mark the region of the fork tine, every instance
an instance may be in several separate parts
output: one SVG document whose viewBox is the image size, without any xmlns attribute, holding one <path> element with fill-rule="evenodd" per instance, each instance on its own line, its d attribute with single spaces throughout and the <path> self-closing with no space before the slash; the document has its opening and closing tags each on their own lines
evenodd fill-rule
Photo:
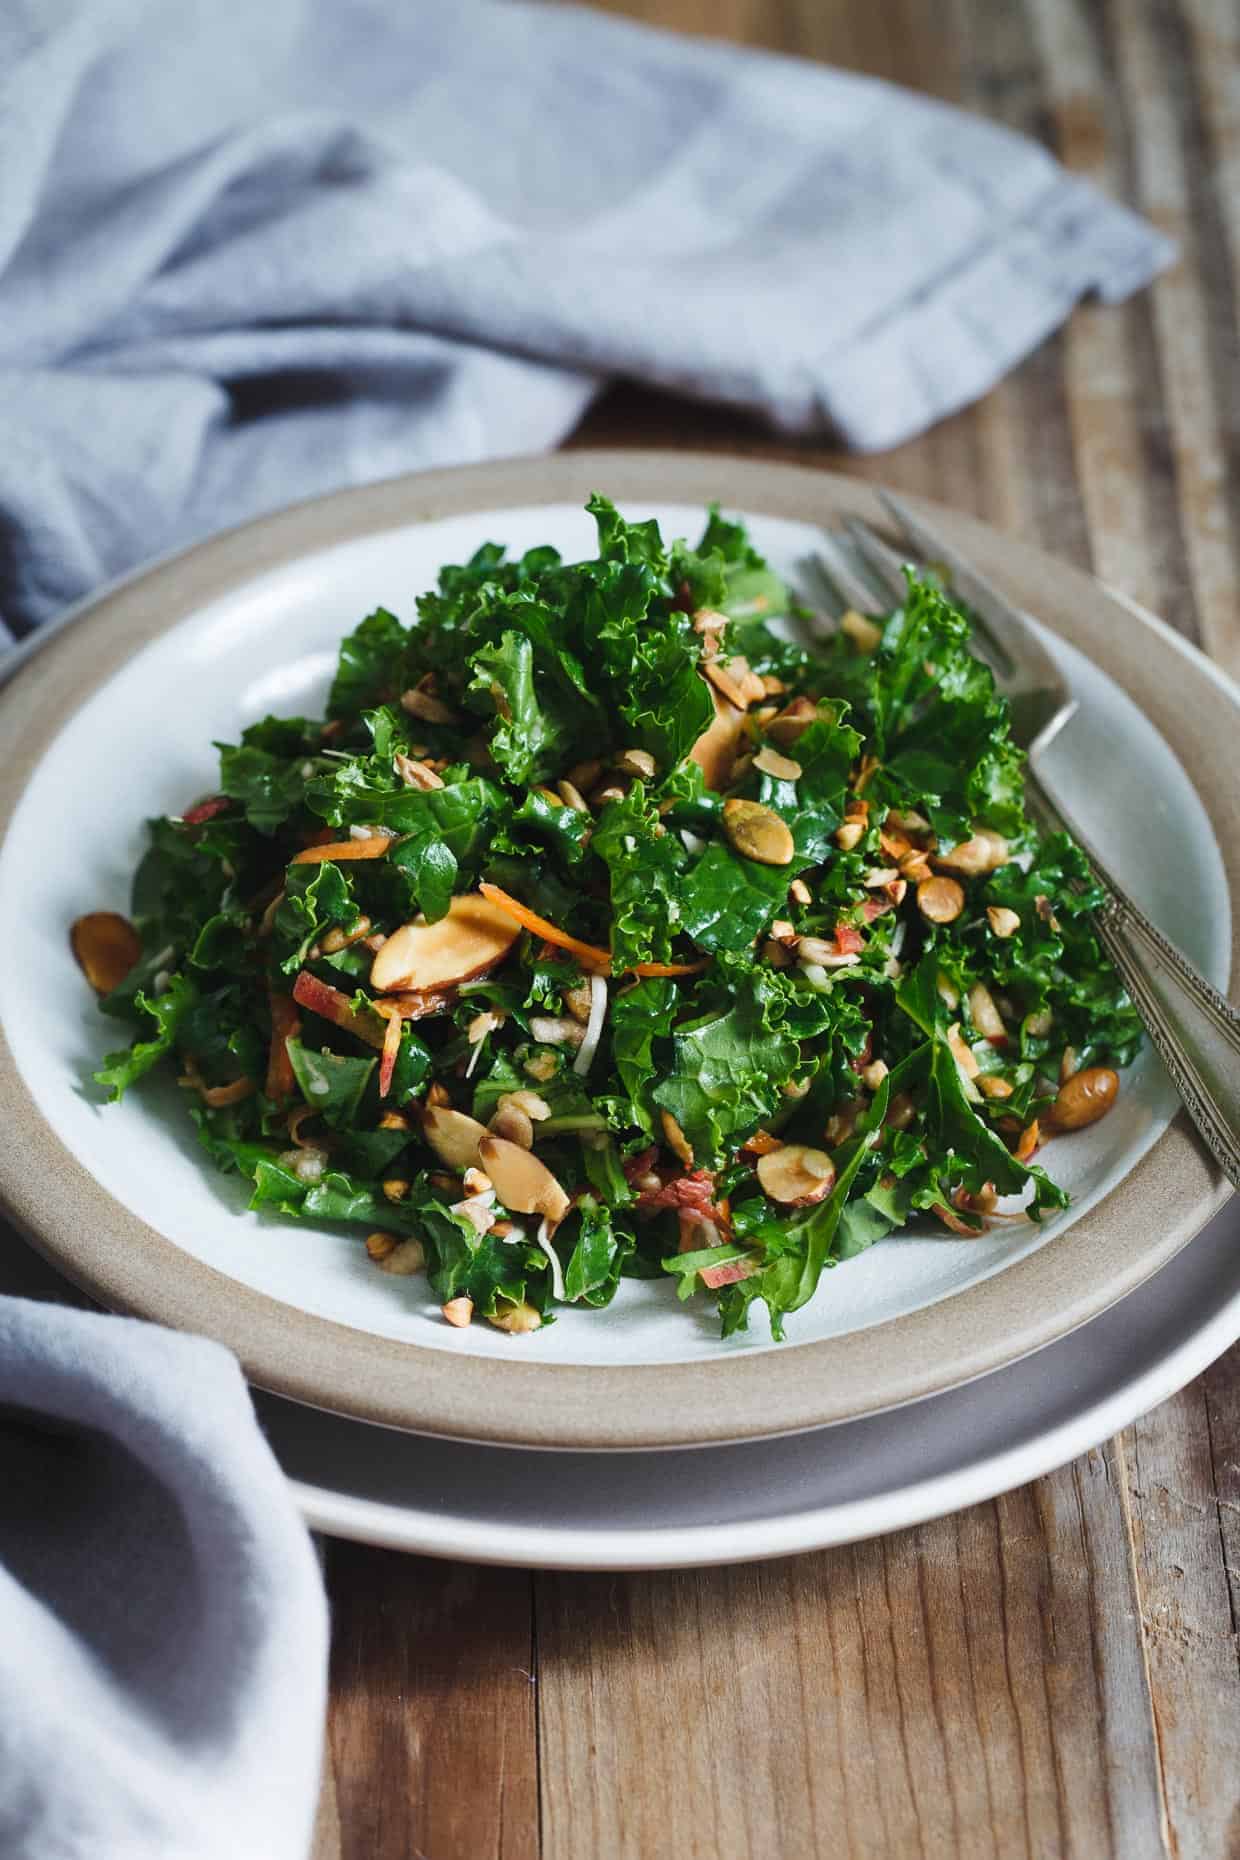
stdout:
<svg viewBox="0 0 1240 1860">
<path fill-rule="evenodd" d="M 1035 654 L 1044 659 L 1043 647 L 1032 635 L 1024 616 L 935 529 L 910 510 L 903 500 L 880 487 L 878 495 L 910 545 L 916 549 L 924 561 L 940 565 L 947 571 L 954 591 L 984 624 L 995 644 L 1012 662 L 1028 661 Z"/>
<path fill-rule="evenodd" d="M 864 613 L 880 613 L 886 611 L 885 598 L 881 586 L 873 585 L 858 569 L 838 532 L 823 531 L 816 560 L 819 571 L 827 579 L 846 608 L 851 608 Z"/>
<path fill-rule="evenodd" d="M 863 522 L 856 518 L 848 518 L 847 529 L 855 547 L 873 574 L 877 576 L 897 605 L 903 604 L 908 592 L 902 566 L 908 558 L 895 551 Z"/>
</svg>

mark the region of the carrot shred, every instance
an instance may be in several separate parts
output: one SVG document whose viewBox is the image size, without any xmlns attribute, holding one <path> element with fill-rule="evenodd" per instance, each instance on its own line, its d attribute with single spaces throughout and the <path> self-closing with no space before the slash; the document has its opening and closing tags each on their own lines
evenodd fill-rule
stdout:
<svg viewBox="0 0 1240 1860">
<path fill-rule="evenodd" d="M 269 994 L 272 1031 L 265 1091 L 267 1096 L 276 1101 L 290 1097 L 295 1090 L 296 1080 L 286 1042 L 298 1034 L 302 1022 L 291 997 L 272 990 Z"/>
<path fill-rule="evenodd" d="M 200 1095 L 207 1106 L 213 1108 L 225 1107 L 245 1100 L 256 1093 L 257 1086 L 254 1080 L 243 1075 L 227 1084 L 214 1087 L 199 1086 Z"/>
<path fill-rule="evenodd" d="M 670 963 L 648 962 L 635 965 L 625 973 L 632 973 L 640 977 L 672 977 L 700 973 L 708 967 L 712 958 L 706 957 L 692 963 Z"/>
<path fill-rule="evenodd" d="M 558 928 L 498 887 L 483 880 L 478 889 L 487 900 L 512 917 L 526 929 L 542 937 L 544 941 L 565 949 L 576 956 L 585 966 L 604 971 L 611 967 L 611 951 L 599 946 L 589 944 Z M 709 965 L 710 957 L 691 964 L 663 963 L 640 963 L 625 972 L 642 976 L 674 976 L 698 973 Z"/>
<path fill-rule="evenodd" d="M 548 942 L 568 950 L 589 966 L 609 971 L 611 963 L 610 951 L 599 946 L 591 945 L 558 928 L 497 886 L 484 881 L 479 884 L 479 890 L 488 901 L 513 918 L 526 929 L 542 937 Z"/>
<path fill-rule="evenodd" d="M 304 863 L 326 861 L 370 860 L 385 856 L 395 842 L 391 836 L 375 836 L 367 838 L 307 846 L 296 853 L 290 863 Z"/>
</svg>

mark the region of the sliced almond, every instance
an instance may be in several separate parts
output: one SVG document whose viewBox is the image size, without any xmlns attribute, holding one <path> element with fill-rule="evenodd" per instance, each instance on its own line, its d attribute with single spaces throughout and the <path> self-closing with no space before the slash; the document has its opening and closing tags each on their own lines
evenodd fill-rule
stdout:
<svg viewBox="0 0 1240 1860">
<path fill-rule="evenodd" d="M 663 1133 L 668 1146 L 687 1169 L 693 1169 L 695 1165 L 694 1153 L 686 1135 L 676 1118 L 667 1109 L 662 1109 L 660 1114 Z"/>
<path fill-rule="evenodd" d="M 423 1114 L 422 1130 L 428 1144 L 448 1167 L 460 1173 L 471 1167 L 479 1167 L 481 1141 L 488 1135 L 486 1127 L 472 1117 L 448 1107 L 428 1106 Z"/>
<path fill-rule="evenodd" d="M 456 713 L 427 690 L 418 687 L 404 692 L 400 699 L 401 706 L 408 714 L 436 724 L 451 725 L 459 721 Z"/>
<path fill-rule="evenodd" d="M 768 1197 L 782 1204 L 795 1207 L 809 1205 L 822 1199 L 831 1191 L 835 1178 L 835 1168 L 826 1152 L 798 1143 L 789 1143 L 760 1155 L 756 1168 L 759 1183 Z"/>
<path fill-rule="evenodd" d="M 1010 938 L 1020 929 L 1020 918 L 1015 911 L 1007 907 L 989 906 L 986 913 L 990 928 L 995 935 L 1001 938 Z"/>
<path fill-rule="evenodd" d="M 458 1328 L 468 1327 L 472 1320 L 474 1307 L 471 1299 L 463 1296 L 448 1301 L 442 1307 L 442 1315 L 449 1324 Z"/>
<path fill-rule="evenodd" d="M 707 788 L 720 792 L 727 784 L 738 749 L 744 734 L 745 710 L 729 701 L 717 690 L 712 690 L 715 712 L 714 720 L 691 748 L 690 757 L 702 769 Z"/>
<path fill-rule="evenodd" d="M 755 862 L 777 867 L 789 864 L 796 853 L 791 829 L 775 812 L 759 803 L 734 798 L 725 802 L 722 814 L 724 831 L 736 851 Z"/>
<path fill-rule="evenodd" d="M 393 759 L 394 770 L 406 785 L 424 791 L 440 790 L 444 785 L 442 778 L 427 762 L 398 752 Z"/>
<path fill-rule="evenodd" d="M 991 829 L 978 827 L 971 838 L 959 843 L 948 852 L 934 854 L 934 863 L 941 868 L 971 877 L 986 874 L 1006 863 L 1009 857 L 1008 843 L 1004 837 Z"/>
<path fill-rule="evenodd" d="M 1010 1082 L 998 1074 L 984 1074 L 979 1074 L 976 1082 L 984 1097 L 999 1100 L 1003 1100 L 1012 1096 L 1014 1089 Z"/>
<path fill-rule="evenodd" d="M 767 734 L 777 743 L 786 748 L 794 744 L 797 740 L 819 717 L 818 707 L 810 698 L 796 697 L 767 724 Z"/>
<path fill-rule="evenodd" d="M 567 807 L 579 813 L 588 813 L 589 809 L 584 797 L 574 783 L 564 778 L 557 783 L 557 788 L 560 798 Z"/>
<path fill-rule="evenodd" d="M 502 1110 L 511 1105 L 520 1109 L 532 1122 L 542 1122 L 551 1116 L 551 1108 L 545 1099 L 538 1094 L 525 1089 L 520 1089 L 514 1092 L 501 1095 L 498 1102 L 498 1109 Z"/>
<path fill-rule="evenodd" d="M 616 757 L 616 766 L 621 772 L 642 780 L 650 780 L 656 773 L 656 762 L 654 756 L 641 748 L 631 748 L 623 751 Z"/>
<path fill-rule="evenodd" d="M 947 1036 L 948 1045 L 961 1071 L 967 1079 L 971 1080 L 977 1077 L 980 1069 L 978 1060 L 963 1038 L 960 1023 L 956 1022 L 948 1029 Z"/>
<path fill-rule="evenodd" d="M 506 1303 L 494 1314 L 488 1318 L 488 1322 L 501 1331 L 514 1335 L 529 1334 L 541 1327 L 543 1320 L 538 1311 L 526 1301 L 514 1305 Z"/>
<path fill-rule="evenodd" d="M 852 851 L 866 833 L 866 824 L 863 820 L 852 819 L 844 822 L 836 831 L 834 836 L 837 844 L 843 851 Z"/>
<path fill-rule="evenodd" d="M 527 1112 L 512 1102 L 502 1103 L 491 1118 L 489 1126 L 491 1133 L 516 1144 L 526 1150 L 532 1150 L 534 1139 L 533 1124 Z"/>
<path fill-rule="evenodd" d="M 937 924 L 946 924 L 952 922 L 960 915 L 964 905 L 964 891 L 954 879 L 935 876 L 923 880 L 917 887 L 916 895 L 919 911 L 930 921 Z"/>
<path fill-rule="evenodd" d="M 512 1212 L 541 1214 L 553 1228 L 563 1219 L 571 1204 L 570 1198 L 550 1170 L 533 1154 L 507 1139 L 484 1132 L 478 1147 L 482 1166 L 490 1177 L 499 1201 Z"/>
<path fill-rule="evenodd" d="M 748 708 L 748 700 L 740 682 L 732 676 L 728 668 L 730 662 L 709 659 L 702 662 L 702 670 L 707 678 L 728 703 L 743 711 Z"/>
<path fill-rule="evenodd" d="M 980 1034 L 989 1041 L 1006 1043 L 1007 1031 L 993 996 L 983 982 L 976 982 L 970 988 L 968 994 L 969 1011 L 974 1025 Z"/>
<path fill-rule="evenodd" d="M 89 913 L 77 919 L 71 927 L 70 938 L 72 952 L 92 987 L 100 994 L 108 994 L 121 983 L 140 959 L 142 951 L 141 942 L 132 924 L 120 914 L 102 911 Z"/>
<path fill-rule="evenodd" d="M 754 766 L 774 779 L 792 782 L 799 780 L 803 772 L 802 765 L 793 759 L 783 755 L 768 745 L 764 745 L 754 757 Z"/>
<path fill-rule="evenodd" d="M 839 624 L 841 633 L 851 641 L 863 653 L 870 654 L 877 650 L 882 638 L 881 629 L 872 621 L 855 610 L 850 609 L 842 616 Z"/>
<path fill-rule="evenodd" d="M 389 936 L 375 957 L 370 976 L 371 986 L 378 991 L 409 990 L 422 994 L 432 993 L 486 973 L 505 957 L 521 930 L 515 919 L 476 893 L 454 898 L 446 916 L 434 924 L 408 922 Z"/>
<path fill-rule="evenodd" d="M 410 1276 L 423 1270 L 425 1266 L 425 1251 L 422 1242 L 415 1238 L 407 1238 L 383 1255 L 379 1261 L 381 1270 L 394 1276 Z"/>
</svg>

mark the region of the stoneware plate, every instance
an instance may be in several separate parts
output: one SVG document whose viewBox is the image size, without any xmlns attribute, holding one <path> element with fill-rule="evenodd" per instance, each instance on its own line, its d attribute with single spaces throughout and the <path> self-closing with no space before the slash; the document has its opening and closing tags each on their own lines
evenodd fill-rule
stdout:
<svg viewBox="0 0 1240 1860">
<path fill-rule="evenodd" d="M 68 951 L 67 925 L 86 908 L 124 908 L 146 816 L 178 810 L 214 784 L 213 738 L 227 740 L 266 711 L 319 709 L 340 635 L 379 601 L 406 615 L 442 562 L 463 559 L 488 537 L 521 548 L 548 538 L 570 555 L 592 549 L 592 527 L 580 507 L 595 487 L 675 534 L 694 533 L 710 498 L 751 519 L 757 544 L 795 581 L 820 525 L 849 510 L 878 514 L 862 483 L 724 457 L 570 453 L 399 480 L 304 505 L 216 539 L 102 595 L 22 667 L 0 695 L 0 904 L 10 949 L 0 980 L 0 1196 L 19 1225 L 77 1282 L 110 1304 L 214 1336 L 234 1348 L 257 1385 L 342 1414 L 474 1441 L 570 1449 L 677 1447 L 757 1438 L 854 1418 L 949 1389 L 1053 1341 L 1101 1312 L 1169 1261 L 1220 1204 L 1226 1193 L 1175 1109 L 1167 1082 L 1148 1055 L 1127 1075 L 1117 1109 L 1095 1129 L 1054 1145 L 1046 1160 L 1075 1196 L 1070 1215 L 1046 1226 L 964 1241 L 935 1234 L 887 1241 L 830 1277 L 783 1347 L 760 1331 L 722 1344 L 710 1313 L 678 1308 L 671 1285 L 627 1284 L 607 1314 L 568 1312 L 534 1340 L 514 1340 L 481 1325 L 455 1332 L 439 1321 L 423 1281 L 395 1281 L 372 1270 L 356 1238 L 269 1222 L 243 1212 L 244 1186 L 205 1168 L 170 1085 L 103 1110 L 84 1078 L 116 1030 L 94 1010 Z M 1228 982 L 1231 890 L 1240 866 L 1240 761 L 1219 747 L 1234 742 L 1240 717 L 1235 690 L 1191 648 L 1081 575 L 968 519 L 926 506 L 965 552 L 1044 622 L 1082 700 L 1082 717 L 1058 742 L 1054 780 L 1136 897 L 1216 982 Z"/>
<path fill-rule="evenodd" d="M 540 1452 L 435 1439 L 349 1420 L 270 1395 L 256 1395 L 256 1411 L 307 1525 L 326 1534 L 425 1555 L 545 1568 L 623 1570 L 691 1567 L 789 1555 L 885 1534 L 988 1499 L 1053 1470 L 1101 1443 L 1183 1387 L 1240 1336 L 1240 1202 L 1234 1198 L 1158 1275 L 1095 1320 L 1032 1356 L 958 1389 L 882 1414 L 763 1442 L 647 1453 Z M 0 1294 L 64 1300 L 75 1295 L 46 1262 L 18 1243 L 0 1248 Z"/>
</svg>

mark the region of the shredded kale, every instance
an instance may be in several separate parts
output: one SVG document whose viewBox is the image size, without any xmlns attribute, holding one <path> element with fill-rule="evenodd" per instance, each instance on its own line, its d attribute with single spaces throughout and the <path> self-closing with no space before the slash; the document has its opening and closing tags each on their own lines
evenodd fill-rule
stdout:
<svg viewBox="0 0 1240 1860">
<path fill-rule="evenodd" d="M 416 1241 L 435 1300 L 453 1311 L 532 1331 L 564 1304 L 603 1308 L 626 1276 L 674 1281 L 682 1298 L 712 1292 L 727 1336 L 761 1303 L 777 1339 L 833 1267 L 910 1225 L 981 1229 L 1001 1197 L 1036 1221 L 1067 1199 L 1032 1154 L 1051 1130 L 1059 1079 L 1079 1067 L 1128 1065 L 1141 1043 L 1138 1018 L 1092 927 L 1099 894 L 1084 856 L 1065 835 L 1038 836 L 1023 807 L 1023 763 L 1004 699 L 970 645 L 970 619 L 932 580 L 914 578 L 869 651 L 843 632 L 810 646 L 795 638 L 798 604 L 737 523 L 713 508 L 694 546 L 592 497 L 598 555 L 572 564 L 544 546 L 513 560 L 495 543 L 443 571 L 410 626 L 378 607 L 343 641 L 324 720 L 266 717 L 220 751 L 219 793 L 180 816 L 153 821 L 131 899 L 143 957 L 102 1005 L 135 1033 L 94 1075 L 113 1099 L 163 1061 L 175 1068 L 206 1152 L 251 1183 L 251 1207 L 269 1216 L 365 1230 L 377 1259 Z M 542 1222 L 503 1161 L 476 1148 L 482 1125 L 547 1171 L 557 1191 Z M 737 836 L 732 800 L 760 810 L 771 858 Z M 725 730 L 723 758 L 698 747 Z M 925 909 L 930 883 L 951 908 Z"/>
</svg>

